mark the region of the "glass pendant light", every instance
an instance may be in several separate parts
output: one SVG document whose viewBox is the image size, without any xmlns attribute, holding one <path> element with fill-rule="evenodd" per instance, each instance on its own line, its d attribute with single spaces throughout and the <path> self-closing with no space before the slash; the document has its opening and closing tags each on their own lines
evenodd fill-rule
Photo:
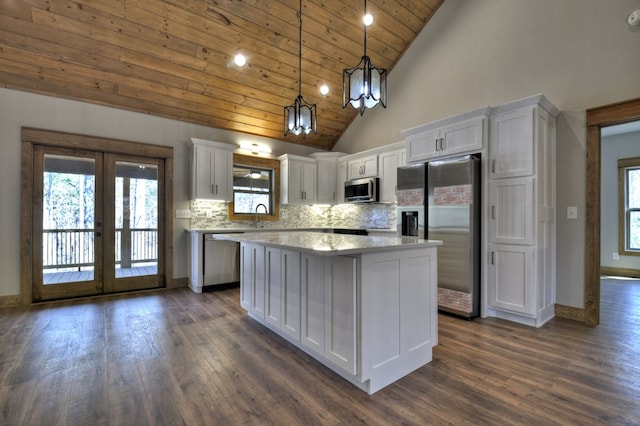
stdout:
<svg viewBox="0 0 640 426">
<path fill-rule="evenodd" d="M 299 65 L 298 96 L 292 105 L 284 107 L 284 135 L 291 133 L 295 135 L 303 134 L 303 138 L 307 134 L 313 132 L 317 134 L 316 124 L 317 118 L 316 105 L 306 103 L 301 94 L 302 49 L 302 0 L 300 0 L 299 19 Z"/>
<path fill-rule="evenodd" d="M 357 108 L 362 116 L 367 108 L 372 108 L 379 104 L 386 109 L 387 97 L 387 88 L 386 81 L 387 73 L 386 69 L 374 67 L 366 53 L 366 44 L 367 38 L 366 34 L 367 24 L 363 19 L 364 35 L 364 53 L 359 64 L 352 68 L 343 69 L 343 108 L 350 104 L 355 108 Z M 366 0 L 364 0 L 364 16 L 369 18 L 369 26 L 372 21 L 370 15 L 367 15 L 367 11 Z"/>
</svg>

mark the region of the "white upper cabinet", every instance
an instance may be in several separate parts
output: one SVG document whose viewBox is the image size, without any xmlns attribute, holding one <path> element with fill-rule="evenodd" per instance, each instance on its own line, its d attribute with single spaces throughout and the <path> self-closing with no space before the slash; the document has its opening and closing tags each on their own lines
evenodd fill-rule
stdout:
<svg viewBox="0 0 640 426">
<path fill-rule="evenodd" d="M 487 117 L 489 108 L 487 107 L 457 116 L 402 131 L 406 141 L 406 154 L 408 163 L 418 162 L 436 158 L 448 157 L 453 155 L 477 152 L 483 149 L 487 133 Z"/>
<path fill-rule="evenodd" d="M 396 202 L 397 186 L 397 168 L 404 165 L 405 153 L 405 148 L 403 148 L 382 152 L 378 156 L 379 173 L 380 183 L 380 202 L 389 203 Z"/>
<path fill-rule="evenodd" d="M 225 201 L 232 201 L 233 193 L 232 187 L 233 159 L 233 147 L 227 144 L 225 144 L 192 138 L 191 175 L 191 199 L 207 199 Z"/>
<path fill-rule="evenodd" d="M 491 118 L 490 129 L 490 172 L 493 179 L 524 176 L 528 176 L 534 173 L 534 162 L 535 156 L 533 138 L 533 124 L 536 107 L 528 107 L 520 110 L 496 114 Z"/>
<path fill-rule="evenodd" d="M 337 163 L 337 190 L 336 203 L 345 203 L 345 196 L 344 189 L 345 191 L 344 183 L 348 180 L 348 176 L 347 167 L 348 165 L 346 160 L 340 159 Z"/>
<path fill-rule="evenodd" d="M 352 157 L 348 160 L 348 164 L 347 173 L 348 171 L 347 179 L 349 180 L 368 177 L 376 177 L 378 174 L 378 156 L 375 154 L 368 154 L 362 156 Z"/>
<path fill-rule="evenodd" d="M 281 193 L 281 204 L 311 204 L 316 202 L 316 189 L 317 167 L 315 159 L 299 156 L 285 154 L 279 157 L 280 163 L 281 185 L 280 189 Z"/>
<path fill-rule="evenodd" d="M 316 159 L 317 173 L 317 186 L 316 203 L 332 204 L 341 202 L 338 196 L 338 158 L 345 154 L 333 152 L 323 152 L 311 154 L 312 157 Z"/>
</svg>

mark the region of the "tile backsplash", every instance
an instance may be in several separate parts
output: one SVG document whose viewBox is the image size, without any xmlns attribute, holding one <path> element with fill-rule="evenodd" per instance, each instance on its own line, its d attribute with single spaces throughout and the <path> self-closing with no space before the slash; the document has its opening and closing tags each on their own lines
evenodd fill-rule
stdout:
<svg viewBox="0 0 640 426">
<path fill-rule="evenodd" d="M 263 221 L 259 224 L 265 228 L 312 228 L 317 227 L 340 228 L 377 228 L 384 229 L 396 227 L 396 204 L 384 204 L 372 203 L 370 204 L 343 204 L 330 206 L 324 205 L 280 205 L 280 221 Z M 253 221 L 228 221 L 228 204 L 205 200 L 192 200 L 190 203 L 191 215 L 190 229 L 237 228 L 245 228 L 254 225 Z"/>
</svg>

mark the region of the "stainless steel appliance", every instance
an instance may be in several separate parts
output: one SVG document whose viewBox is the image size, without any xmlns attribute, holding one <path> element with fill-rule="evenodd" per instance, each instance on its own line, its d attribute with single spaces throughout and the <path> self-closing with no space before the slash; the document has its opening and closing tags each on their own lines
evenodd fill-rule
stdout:
<svg viewBox="0 0 640 426">
<path fill-rule="evenodd" d="M 452 159 L 432 162 L 421 165 L 398 168 L 398 192 L 399 214 L 413 207 L 406 205 L 411 202 L 418 204 L 421 192 L 424 202 L 424 221 L 425 227 L 424 238 L 443 240 L 443 245 L 438 248 L 438 309 L 468 318 L 478 317 L 480 313 L 480 207 L 481 194 L 480 173 L 480 158 L 476 156 L 465 156 Z M 400 217 L 400 233 L 405 232 L 405 225 Z M 422 180 L 422 193 L 416 186 L 418 180 Z"/>
<path fill-rule="evenodd" d="M 377 202 L 379 198 L 379 178 L 375 177 L 371 177 L 369 178 L 364 178 L 356 179 L 345 182 L 345 202 L 354 203 L 373 202 Z"/>
<path fill-rule="evenodd" d="M 204 234 L 203 251 L 203 291 L 208 290 L 225 285 L 234 285 L 239 283 L 240 277 L 240 266 L 239 243 L 231 241 L 217 240 L 213 238 L 213 234 Z"/>
<path fill-rule="evenodd" d="M 403 236 L 411 236 L 420 238 L 424 238 L 425 225 L 424 214 L 424 208 L 426 177 L 426 168 L 425 163 L 411 166 L 401 167 L 397 169 L 397 223 L 398 235 Z"/>
</svg>

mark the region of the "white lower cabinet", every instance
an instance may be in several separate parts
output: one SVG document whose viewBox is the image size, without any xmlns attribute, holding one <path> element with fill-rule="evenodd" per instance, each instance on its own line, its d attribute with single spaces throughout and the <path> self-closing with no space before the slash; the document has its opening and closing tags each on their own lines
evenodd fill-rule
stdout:
<svg viewBox="0 0 640 426">
<path fill-rule="evenodd" d="M 241 248 L 241 306 L 257 317 L 264 320 L 265 316 L 265 247 L 261 245 L 242 243 Z"/>
<path fill-rule="evenodd" d="M 338 256 L 332 257 L 323 257 L 304 254 L 301 257 L 301 310 L 302 316 L 301 327 L 302 331 L 301 340 L 304 345 L 323 356 L 329 361 L 352 374 L 356 374 L 355 291 L 355 258 Z"/>
<path fill-rule="evenodd" d="M 295 251 L 279 249 L 268 246 L 265 250 L 264 272 L 265 282 L 265 323 L 285 333 L 296 340 L 300 341 L 300 253 Z"/>
<path fill-rule="evenodd" d="M 534 315 L 535 311 L 533 303 L 533 264 L 534 248 L 530 246 L 508 245 L 496 245 L 489 245 L 490 253 L 489 275 L 490 273 L 489 302 L 492 306 L 511 312 L 528 315 Z"/>
<path fill-rule="evenodd" d="M 258 244 L 241 242 L 241 305 L 252 317 L 306 352 L 356 386 L 371 394 L 431 361 L 433 346 L 437 344 L 437 252 L 435 247 L 347 256 L 321 256 L 284 248 L 262 247 Z"/>
<path fill-rule="evenodd" d="M 324 331 L 325 349 L 324 353 L 328 360 L 352 374 L 356 374 L 356 331 L 355 327 L 356 309 L 356 271 L 356 259 L 348 257 L 337 256 L 325 258 L 325 272 L 324 276 L 325 286 L 325 322 Z"/>
<path fill-rule="evenodd" d="M 265 253 L 265 289 L 266 295 L 265 302 L 265 321 L 273 326 L 282 327 L 282 278 L 283 272 L 281 267 L 282 257 L 282 250 L 277 248 L 267 247 Z"/>
</svg>

